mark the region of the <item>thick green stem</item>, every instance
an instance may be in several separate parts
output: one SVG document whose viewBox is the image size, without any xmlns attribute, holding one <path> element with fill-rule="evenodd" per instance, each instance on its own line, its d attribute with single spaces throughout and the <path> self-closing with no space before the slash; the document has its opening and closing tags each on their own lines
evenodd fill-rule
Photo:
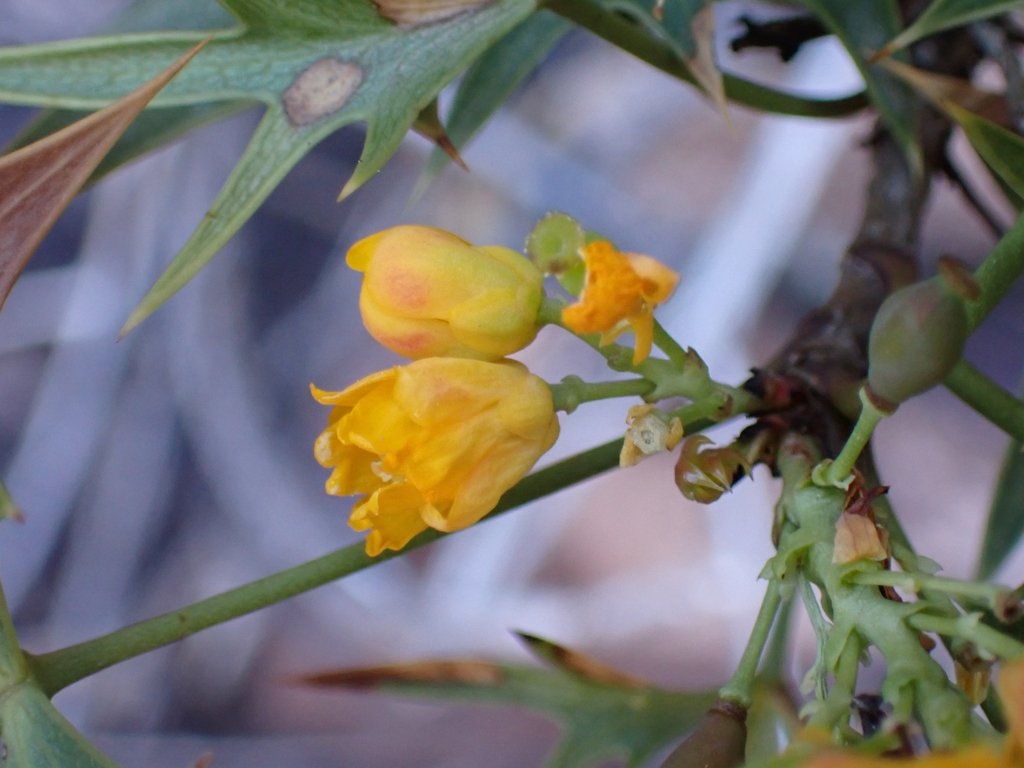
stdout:
<svg viewBox="0 0 1024 768">
<path fill-rule="evenodd" d="M 969 363 L 962 360 L 954 368 L 944 381 L 945 386 L 974 410 L 1018 441 L 1024 441 L 1024 403 L 979 371 Z"/>
<path fill-rule="evenodd" d="M 968 302 L 967 308 L 969 321 L 972 328 L 976 327 L 1000 301 L 1024 271 L 1024 216 L 1021 216 L 1007 234 L 1000 240 L 975 272 L 974 277 L 982 292 L 979 299 Z"/>
<path fill-rule="evenodd" d="M 781 603 L 781 594 L 779 584 L 775 578 L 768 582 L 766 593 L 744 652 L 733 676 L 727 684 L 720 689 L 719 694 L 720 698 L 735 702 L 746 709 L 751 705 L 753 688 L 760 659 L 767 643 Z"/>
<path fill-rule="evenodd" d="M 852 473 L 857 461 L 867 445 L 878 423 L 891 413 L 877 408 L 862 386 L 860 393 L 861 410 L 857 421 L 841 452 L 833 461 L 820 465 L 821 472 L 817 467 L 813 478 L 819 485 L 832 485 L 845 488 Z"/>
<path fill-rule="evenodd" d="M 36 656 L 26 655 L 31 672 L 44 692 L 51 696 L 68 685 L 117 663 L 180 640 L 199 631 L 282 601 L 432 542 L 445 534 L 430 530 L 413 539 L 402 553 L 386 552 L 376 557 L 367 556 L 362 544 L 356 544 L 232 590 L 76 645 Z M 509 490 L 488 517 L 492 517 L 591 477 L 618 465 L 622 440 L 613 440 L 534 473 Z M 17 672 L 12 649 L 18 649 L 9 620 L 0 602 L 0 676 Z"/>
<path fill-rule="evenodd" d="M 548 0 L 543 6 L 575 23 L 656 68 L 687 83 L 694 84 L 695 80 L 685 63 L 670 46 L 649 34 L 642 26 L 592 0 Z M 723 82 L 726 95 L 731 101 L 782 114 L 823 118 L 847 116 L 864 108 L 867 104 L 865 93 L 860 93 L 837 99 L 809 99 L 785 93 L 724 73 Z"/>
</svg>

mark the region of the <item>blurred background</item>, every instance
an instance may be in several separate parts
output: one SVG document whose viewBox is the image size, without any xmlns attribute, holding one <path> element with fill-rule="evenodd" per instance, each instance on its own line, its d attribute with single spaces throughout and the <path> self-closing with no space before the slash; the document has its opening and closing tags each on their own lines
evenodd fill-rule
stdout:
<svg viewBox="0 0 1024 768">
<path fill-rule="evenodd" d="M 257 123 L 255 110 L 202 129 L 104 180 L 73 203 L 23 275 L 0 317 L 0 472 L 27 520 L 0 526 L 0 575 L 25 648 L 37 652 L 56 649 L 230 588 L 359 540 L 346 524 L 351 500 L 327 497 L 311 447 L 328 414 L 307 395 L 309 382 L 334 390 L 399 361 L 373 343 L 358 322 L 358 275 L 345 268 L 344 253 L 357 238 L 398 223 L 436 224 L 477 243 L 519 247 L 535 221 L 549 210 L 563 210 L 629 250 L 653 254 L 682 272 L 682 286 L 660 317 L 678 340 L 700 351 L 717 379 L 739 384 L 750 366 L 771 356 L 803 313 L 828 297 L 840 257 L 860 220 L 871 117 L 826 122 L 761 116 L 736 107 L 725 117 L 698 94 L 583 32 L 576 31 L 463 153 L 471 172 L 449 167 L 418 201 L 409 197 L 432 146 L 412 135 L 380 175 L 341 206 L 334 199 L 353 169 L 364 137 L 359 125 L 330 137 L 297 166 L 245 228 L 189 286 L 119 344 L 117 330 L 211 203 Z M 538 715 L 405 700 L 380 694 L 309 691 L 288 683 L 290 676 L 326 669 L 458 656 L 531 662 L 509 630 L 538 634 L 666 687 L 715 688 L 731 675 L 762 597 L 757 575 L 767 557 L 775 483 L 762 469 L 712 508 L 684 501 L 672 482 L 672 456 L 617 471 L 314 592 L 110 669 L 61 693 L 55 702 L 72 721 L 125 766 L 184 766 L 210 750 L 221 766 L 539 766 L 558 732 Z M 878 432 L 879 467 L 916 546 L 955 576 L 970 575 L 1005 440 L 941 388 L 905 405 Z M 719 3 L 716 10 L 724 67 L 807 93 L 843 95 L 859 89 L 859 77 L 833 40 L 812 42 L 787 66 L 770 52 L 729 53 L 726 42 L 750 4 Z M 97 34 L 116 21 L 128 0 L 0 0 L 0 46 Z M 921 256 L 926 265 L 945 252 L 976 264 L 994 239 L 949 186 L 939 185 L 930 207 Z M 1017 387 L 1024 322 L 1017 289 L 970 343 L 970 358 L 1007 387 Z M 519 357 L 550 381 L 572 372 L 593 380 L 605 375 L 600 358 L 566 335 L 547 331 Z M 562 420 L 563 436 L 543 464 L 623 434 L 627 402 L 586 406 Z M 33 114 L 28 108 L 0 107 L 0 140 L 8 140 Z M 813 642 L 805 631 L 795 654 L 800 675 L 814 656 Z M 1006 581 L 1018 584 L 1023 563 L 1019 556 L 1007 568 Z M 743 426 L 733 423 L 714 432 L 726 440 Z M 166 0 L 149 7 L 173 13 L 178 3 Z M 778 10 L 754 6 L 759 19 Z"/>
</svg>

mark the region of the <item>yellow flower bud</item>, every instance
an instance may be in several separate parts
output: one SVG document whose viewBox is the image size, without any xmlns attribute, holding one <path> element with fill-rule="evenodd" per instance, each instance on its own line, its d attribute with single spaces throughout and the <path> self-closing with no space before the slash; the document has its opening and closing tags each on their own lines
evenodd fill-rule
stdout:
<svg viewBox="0 0 1024 768">
<path fill-rule="evenodd" d="M 438 356 L 496 360 L 526 347 L 538 332 L 537 316 L 543 295 L 543 276 L 531 262 L 511 249 L 498 246 L 476 247 L 448 232 L 430 227 L 407 225 L 388 229 L 357 242 L 348 252 L 347 263 L 353 269 L 365 273 L 359 303 L 365 327 L 381 345 L 412 360 Z"/>
<path fill-rule="evenodd" d="M 327 492 L 334 495 L 364 494 L 354 507 L 349 522 L 356 531 L 370 530 L 365 549 L 373 557 L 385 549 L 398 550 L 428 526 L 446 532 L 462 529 L 478 521 L 495 507 L 501 495 L 521 479 L 556 440 L 559 429 L 548 384 L 514 361 L 490 362 L 451 358 L 430 358 L 370 375 L 339 393 L 310 388 L 317 402 L 334 406 L 328 425 L 315 442 L 315 455 L 321 465 L 334 469 L 326 483 Z"/>
<path fill-rule="evenodd" d="M 632 330 L 635 337 L 633 364 L 638 364 L 648 357 L 652 346 L 654 325 L 653 314 L 654 308 L 670 297 L 678 281 L 678 274 L 651 257 L 638 254 L 619 252 L 609 241 L 596 241 L 582 248 L 586 272 L 584 287 L 579 302 L 563 309 L 562 322 L 576 333 L 601 333 L 601 345 L 609 344 L 625 331 Z"/>
</svg>

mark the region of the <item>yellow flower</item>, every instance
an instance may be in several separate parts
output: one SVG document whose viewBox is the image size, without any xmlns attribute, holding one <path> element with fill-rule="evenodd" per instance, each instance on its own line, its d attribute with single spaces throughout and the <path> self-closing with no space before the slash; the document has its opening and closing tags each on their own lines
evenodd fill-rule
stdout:
<svg viewBox="0 0 1024 768">
<path fill-rule="evenodd" d="M 596 241 L 584 247 L 583 254 L 586 273 L 584 287 L 579 302 L 563 309 L 562 320 L 566 326 L 578 333 L 602 333 L 601 346 L 608 344 L 630 328 L 635 336 L 633 364 L 638 364 L 647 358 L 651 349 L 653 337 L 653 312 L 656 306 L 667 300 L 674 290 L 678 281 L 678 274 L 653 258 L 639 254 L 619 252 L 609 241 Z"/>
<path fill-rule="evenodd" d="M 1001 749 L 994 744 L 978 743 L 956 750 L 935 752 L 910 759 L 862 755 L 848 749 L 833 748 L 820 752 L 807 760 L 798 763 L 799 768 L 920 768 L 1021 768 L 1024 764 L 1024 659 L 1005 663 L 1000 671 L 997 686 L 1003 701 L 1005 714 L 1009 727 Z"/>
<path fill-rule="evenodd" d="M 379 343 L 398 354 L 413 359 L 441 356 L 496 360 L 523 348 L 535 338 L 538 329 L 537 316 L 543 294 L 541 273 L 529 260 L 512 250 L 498 246 L 477 247 L 445 231 L 430 227 L 406 225 L 388 229 L 357 242 L 348 252 L 347 263 L 353 269 L 365 273 L 359 303 L 365 327 Z"/>
<path fill-rule="evenodd" d="M 398 550 L 428 526 L 444 532 L 462 529 L 478 521 L 494 508 L 502 494 L 523 477 L 557 438 L 559 427 L 548 385 L 514 361 L 489 362 L 450 358 L 430 358 L 370 375 L 338 393 L 310 387 L 317 402 L 334 406 L 328 425 L 315 442 L 315 456 L 322 465 L 334 469 L 326 483 L 327 492 L 334 495 L 364 494 L 354 507 L 349 522 L 356 531 L 370 530 L 365 549 L 373 557 L 385 549 Z"/>
</svg>

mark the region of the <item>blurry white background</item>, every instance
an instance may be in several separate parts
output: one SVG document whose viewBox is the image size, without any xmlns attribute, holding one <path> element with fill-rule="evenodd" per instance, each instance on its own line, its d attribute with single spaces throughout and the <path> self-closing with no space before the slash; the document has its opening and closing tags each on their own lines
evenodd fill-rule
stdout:
<svg viewBox="0 0 1024 768">
<path fill-rule="evenodd" d="M 333 135 L 302 162 L 206 271 L 126 339 L 114 343 L 120 325 L 210 204 L 256 124 L 256 111 L 212 125 L 108 178 L 74 203 L 20 281 L 0 317 L 0 474 L 26 515 L 25 525 L 0 525 L 0 575 L 26 649 L 49 651 L 227 589 L 358 540 L 345 524 L 351 500 L 328 497 L 310 448 L 328 413 L 308 397 L 309 381 L 334 390 L 398 360 L 372 343 L 358 321 L 358 276 L 343 265 L 346 248 L 363 235 L 399 223 L 433 223 L 475 242 L 519 246 L 534 222 L 548 210 L 563 210 L 633 251 L 651 253 L 681 270 L 683 285 L 661 319 L 683 344 L 695 346 L 719 379 L 739 384 L 750 366 L 771 356 L 801 314 L 829 295 L 839 257 L 859 222 L 870 118 L 826 122 L 764 117 L 733 107 L 727 121 L 693 91 L 581 31 L 569 36 L 543 68 L 463 153 L 472 172 L 451 168 L 413 205 L 408 200 L 430 146 L 411 136 L 381 175 L 341 206 L 333 201 L 361 151 L 360 126 Z M 759 603 L 775 485 L 763 470 L 713 507 L 694 506 L 678 495 L 667 456 L 610 474 L 401 558 L 99 674 L 57 696 L 59 707 L 116 759 L 129 766 L 182 766 L 211 749 L 219 766 L 527 766 L 540 764 L 556 730 L 537 716 L 408 701 L 382 695 L 309 692 L 285 683 L 289 676 L 320 669 L 463 656 L 529 661 L 509 629 L 539 634 L 669 687 L 714 687 L 728 679 Z M 945 392 L 938 390 L 908 404 L 879 430 L 879 463 L 916 544 L 954 575 L 969 574 L 1005 440 Z M 123 0 L 0 0 L 0 46 L 99 33 L 127 3 Z M 812 42 L 789 66 L 768 52 L 726 57 L 729 67 L 803 91 L 839 95 L 857 90 L 859 78 L 833 41 Z M 926 263 L 947 251 L 975 263 L 992 239 L 947 186 L 934 199 L 921 256 Z M 973 359 L 1011 388 L 1021 365 L 1019 289 L 970 344 Z M 546 332 L 520 357 L 552 381 L 570 372 L 594 379 L 603 375 L 600 359 L 566 336 Z M 563 435 L 547 462 L 620 435 L 628 403 L 585 406 L 563 422 Z M 0 106 L 0 139 L 10 138 L 32 112 Z M 736 32 L 740 3 L 717 6 L 719 29 Z M 1006 578 L 1021 582 L 1019 558 Z"/>
</svg>

